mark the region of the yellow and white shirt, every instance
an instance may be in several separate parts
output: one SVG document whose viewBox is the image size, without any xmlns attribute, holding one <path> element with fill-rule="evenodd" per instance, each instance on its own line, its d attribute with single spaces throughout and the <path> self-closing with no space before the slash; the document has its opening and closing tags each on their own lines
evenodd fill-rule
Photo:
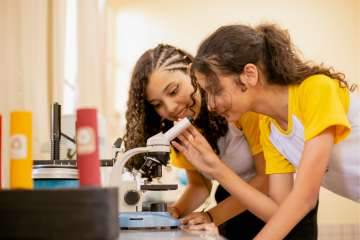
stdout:
<svg viewBox="0 0 360 240">
<path fill-rule="evenodd" d="M 266 161 L 266 174 L 288 173 L 295 172 L 298 167 L 306 141 L 314 137 L 330 126 L 336 126 L 334 144 L 328 165 L 328 169 L 323 178 L 322 186 L 337 194 L 360 203 L 360 158 L 359 154 L 360 124 L 360 102 L 358 98 L 346 88 L 339 86 L 339 81 L 330 78 L 324 75 L 315 75 L 308 78 L 298 85 L 293 85 L 289 86 L 288 97 L 288 128 L 285 132 L 275 120 L 267 116 L 263 116 L 260 122 L 260 130 L 261 134 L 260 139 L 264 149 L 264 154 Z"/>
<path fill-rule="evenodd" d="M 253 156 L 263 151 L 260 141 L 259 119 L 259 115 L 253 112 L 248 112 L 241 117 L 237 122 L 232 123 L 228 123 L 229 129 L 225 136 L 218 139 L 218 145 L 220 152 L 219 157 L 226 165 L 246 182 L 256 175 L 256 171 L 253 160 Z M 173 151 L 175 150 L 171 148 L 172 165 L 188 170 L 197 170 L 186 158 L 182 153 Z M 208 180 L 213 178 L 209 175 L 202 173 Z"/>
</svg>

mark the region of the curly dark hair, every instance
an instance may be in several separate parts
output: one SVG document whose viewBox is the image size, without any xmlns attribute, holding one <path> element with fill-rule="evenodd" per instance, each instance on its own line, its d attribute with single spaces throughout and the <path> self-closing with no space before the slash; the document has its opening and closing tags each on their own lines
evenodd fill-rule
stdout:
<svg viewBox="0 0 360 240">
<path fill-rule="evenodd" d="M 193 60 L 193 56 L 182 50 L 169 45 L 160 44 L 155 48 L 147 51 L 140 57 L 135 66 L 132 74 L 129 93 L 129 99 L 127 103 L 126 120 L 126 132 L 123 138 L 126 150 L 128 150 L 139 147 L 145 147 L 147 139 L 160 132 L 165 132 L 173 126 L 173 122 L 163 118 L 158 115 L 154 108 L 147 100 L 145 92 L 148 84 L 150 75 L 160 68 L 170 71 L 181 71 L 188 75 L 188 66 Z M 206 105 L 207 101 L 202 100 L 199 116 L 195 121 L 195 125 L 203 131 L 203 135 L 209 142 L 214 151 L 219 155 L 220 151 L 217 142 L 218 138 L 225 135 L 228 130 L 227 120 L 214 112 L 209 112 Z M 143 154 L 138 154 L 131 159 L 125 166 L 130 172 L 134 169 L 139 170 L 144 163 Z M 151 181 L 154 174 L 153 168 L 147 174 L 142 176 L 147 178 Z M 193 103 L 190 109 L 194 114 L 193 107 L 195 103 L 194 93 L 190 95 Z M 201 98 L 206 98 L 206 92 L 201 89 L 200 92 Z"/>
<path fill-rule="evenodd" d="M 292 43 L 288 30 L 283 30 L 275 23 L 262 22 L 254 28 L 246 25 L 230 25 L 221 27 L 202 42 L 198 49 L 197 54 L 192 64 L 190 71 L 190 75 L 192 79 L 192 85 L 197 88 L 195 73 L 196 71 L 205 75 L 205 86 L 212 85 L 211 105 L 216 106 L 215 97 L 219 92 L 219 82 L 217 74 L 228 76 L 235 76 L 234 80 L 236 84 L 242 87 L 242 91 L 246 91 L 246 88 L 238 76 L 243 73 L 245 65 L 251 63 L 260 69 L 266 82 L 270 85 L 280 85 L 285 86 L 293 84 L 299 84 L 307 78 L 313 75 L 322 74 L 334 79 L 339 80 L 340 87 L 347 87 L 350 91 L 354 91 L 358 86 L 354 84 L 349 86 L 343 73 L 337 72 L 331 67 L 325 67 L 323 63 L 317 64 L 313 61 L 302 61 L 303 56 L 299 49 Z"/>
</svg>

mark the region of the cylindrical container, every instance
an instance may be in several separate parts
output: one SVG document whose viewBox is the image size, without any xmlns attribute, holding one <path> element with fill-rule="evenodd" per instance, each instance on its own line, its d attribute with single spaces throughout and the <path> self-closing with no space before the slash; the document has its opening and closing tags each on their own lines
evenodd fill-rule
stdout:
<svg viewBox="0 0 360 240">
<path fill-rule="evenodd" d="M 77 109 L 76 135 L 76 141 L 77 161 L 79 172 L 79 186 L 100 186 L 100 165 L 98 145 L 97 115 L 96 109 Z"/>
<path fill-rule="evenodd" d="M 31 112 L 25 111 L 14 111 L 10 113 L 10 189 L 33 189 L 33 180 L 31 176 L 32 168 L 33 164 L 32 155 L 32 116 Z"/>
<path fill-rule="evenodd" d="M 34 189 L 44 189 L 65 188 L 78 188 L 79 183 L 78 182 L 78 168 L 74 165 L 47 165 L 33 165 L 32 176 L 34 180 Z"/>
</svg>

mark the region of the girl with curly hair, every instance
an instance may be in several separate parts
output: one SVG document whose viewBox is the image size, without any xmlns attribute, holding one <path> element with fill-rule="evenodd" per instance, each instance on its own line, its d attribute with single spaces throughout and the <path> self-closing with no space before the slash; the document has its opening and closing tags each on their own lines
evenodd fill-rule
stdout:
<svg viewBox="0 0 360 240">
<path fill-rule="evenodd" d="M 173 122 L 190 114 L 195 118 L 195 125 L 208 141 L 212 149 L 233 172 L 251 186 L 259 190 L 265 197 L 268 192 L 268 178 L 265 174 L 265 162 L 259 138 L 259 115 L 254 113 L 246 114 L 232 125 L 216 113 L 208 110 L 205 98 L 206 94 L 204 90 L 198 89 L 195 93 L 190 78 L 188 68 L 193 59 L 191 55 L 180 49 L 167 45 L 160 44 L 156 48 L 146 51 L 137 62 L 132 74 L 126 116 L 127 121 L 124 139 L 126 151 L 138 147 L 144 147 L 148 138 L 160 132 L 165 132 L 173 126 Z M 182 195 L 168 210 L 174 218 L 185 218 L 181 220 L 182 224 L 198 224 L 215 222 L 213 223 L 218 226 L 221 234 L 230 239 L 236 239 L 240 230 L 244 239 L 252 239 L 261 229 L 265 223 L 248 211 L 240 204 L 220 185 L 217 190 L 215 195 L 218 205 L 206 212 L 194 212 L 207 198 L 210 194 L 212 177 L 198 170 L 179 152 L 172 149 L 171 157 L 173 166 L 186 169 L 188 184 Z M 131 159 L 127 166 L 130 171 L 134 169 L 138 170 L 144 162 L 143 155 L 139 154 Z M 151 180 L 154 173 L 150 171 L 146 176 Z"/>
<path fill-rule="evenodd" d="M 187 148 L 173 141 L 173 146 L 180 150 L 195 167 L 216 179 L 224 188 L 250 211 L 267 223 L 255 239 L 283 239 L 306 214 L 317 205 L 320 185 L 339 195 L 360 203 L 360 159 L 359 155 L 360 131 L 360 101 L 352 92 L 356 86 L 350 87 L 342 73 L 336 72 L 331 68 L 308 61 L 304 62 L 300 57 L 300 53 L 293 44 L 288 31 L 281 29 L 277 24 L 262 23 L 253 28 L 247 25 L 231 25 L 221 27 L 201 43 L 191 68 L 192 83 L 196 88 L 199 84 L 207 93 L 209 109 L 213 110 L 226 117 L 228 121 L 235 121 L 250 111 L 263 115 L 260 124 L 261 140 L 266 161 L 266 172 L 269 176 L 269 198 L 252 188 L 230 170 L 212 150 L 206 140 L 195 128 L 191 127 L 178 137 Z M 293 175 L 297 170 L 296 181 Z"/>
</svg>

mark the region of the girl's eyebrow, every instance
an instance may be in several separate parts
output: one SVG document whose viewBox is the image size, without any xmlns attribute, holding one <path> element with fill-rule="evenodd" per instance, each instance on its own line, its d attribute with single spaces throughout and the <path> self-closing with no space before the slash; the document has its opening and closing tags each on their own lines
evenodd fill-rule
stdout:
<svg viewBox="0 0 360 240">
<path fill-rule="evenodd" d="M 171 82 L 164 88 L 163 92 L 165 92 L 169 86 L 170 87 L 174 82 L 175 81 Z"/>
<path fill-rule="evenodd" d="M 163 92 L 165 92 L 174 82 L 175 81 L 171 82 L 163 89 Z M 148 101 L 150 103 L 153 101 L 157 100 L 155 99 Z"/>
</svg>

